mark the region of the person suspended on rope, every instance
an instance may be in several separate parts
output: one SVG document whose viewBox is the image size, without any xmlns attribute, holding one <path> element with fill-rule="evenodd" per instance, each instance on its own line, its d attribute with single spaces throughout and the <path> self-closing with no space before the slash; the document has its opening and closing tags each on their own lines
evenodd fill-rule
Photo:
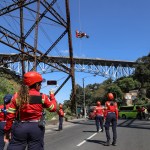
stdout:
<svg viewBox="0 0 150 150">
<path fill-rule="evenodd" d="M 89 38 L 89 34 L 88 36 L 85 32 L 83 32 L 76 30 L 76 37 L 79 38 L 83 38 L 84 37 Z"/>
</svg>

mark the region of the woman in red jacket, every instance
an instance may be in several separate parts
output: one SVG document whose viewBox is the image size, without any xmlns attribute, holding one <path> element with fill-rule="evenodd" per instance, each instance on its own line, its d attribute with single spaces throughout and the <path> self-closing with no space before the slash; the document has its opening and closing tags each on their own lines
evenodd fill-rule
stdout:
<svg viewBox="0 0 150 150">
<path fill-rule="evenodd" d="M 51 112 L 56 110 L 56 106 L 57 104 L 53 93 L 50 93 L 50 100 L 47 95 L 40 93 L 41 86 L 42 80 L 43 82 L 42 76 L 38 73 L 34 71 L 32 71 L 24 74 L 23 80 L 23 84 L 22 84 L 20 89 L 13 97 L 9 107 L 8 112 L 6 119 L 6 124 L 4 128 L 5 135 L 4 139 L 6 143 L 7 142 L 9 141 L 12 124 L 15 118 L 17 117 L 12 130 L 12 136 L 10 142 L 8 146 L 8 150 L 25 150 L 27 146 L 29 150 L 44 150 L 44 135 L 45 131 L 44 122 L 41 123 L 40 119 L 41 120 L 43 112 L 43 108 L 47 108 L 46 109 Z"/>
</svg>

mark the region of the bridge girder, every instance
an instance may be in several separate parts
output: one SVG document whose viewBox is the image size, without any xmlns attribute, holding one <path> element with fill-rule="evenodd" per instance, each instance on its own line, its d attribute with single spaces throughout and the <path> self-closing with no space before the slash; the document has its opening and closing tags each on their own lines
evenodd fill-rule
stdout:
<svg viewBox="0 0 150 150">
<path fill-rule="evenodd" d="M 116 79 L 121 77 L 126 76 L 132 75 L 135 69 L 136 62 L 123 61 L 115 60 L 94 59 L 88 58 L 74 58 L 74 61 L 75 71 L 80 72 L 90 73 L 91 74 L 101 76 L 108 78 Z M 70 68 L 70 61 L 68 57 L 53 57 L 47 56 L 44 61 L 49 63 L 40 62 L 37 67 L 39 73 L 43 74 L 53 72 L 62 71 L 64 68 L 58 65 L 60 63 L 67 67 L 68 68 Z M 4 54 L 0 54 L 0 65 L 6 66 L 17 73 L 17 74 L 22 75 L 21 73 L 22 67 L 20 62 L 22 58 L 20 55 L 16 54 L 8 55 Z M 24 56 L 25 65 L 26 71 L 30 70 L 33 66 L 33 61 L 34 61 L 33 57 L 28 56 Z M 51 62 L 51 58 L 56 61 Z M 51 64 L 53 65 L 48 65 Z"/>
</svg>

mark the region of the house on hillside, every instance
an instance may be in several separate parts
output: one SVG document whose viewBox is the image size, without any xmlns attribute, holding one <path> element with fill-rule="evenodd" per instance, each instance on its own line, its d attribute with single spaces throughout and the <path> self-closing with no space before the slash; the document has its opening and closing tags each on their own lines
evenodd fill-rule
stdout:
<svg viewBox="0 0 150 150">
<path fill-rule="evenodd" d="M 138 90 L 132 90 L 130 91 L 128 92 L 130 93 L 125 93 L 124 96 L 124 101 L 127 106 L 129 106 L 133 105 L 133 101 L 135 100 L 138 95 Z"/>
</svg>

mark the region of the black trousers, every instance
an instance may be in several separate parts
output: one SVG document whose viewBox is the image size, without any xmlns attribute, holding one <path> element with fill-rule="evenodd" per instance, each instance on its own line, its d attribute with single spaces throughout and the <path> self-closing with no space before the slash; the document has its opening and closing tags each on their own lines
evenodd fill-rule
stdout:
<svg viewBox="0 0 150 150">
<path fill-rule="evenodd" d="M 3 150 L 5 145 L 4 140 L 4 130 L 5 122 L 0 122 L 0 150 Z"/>
<path fill-rule="evenodd" d="M 12 138 L 8 146 L 8 149 L 6 150 L 25 150 L 26 148 L 26 146 L 28 150 L 44 150 L 44 138 L 45 128 L 41 127 L 38 126 L 38 122 L 15 122 L 14 125 L 12 133 Z"/>
<path fill-rule="evenodd" d="M 59 125 L 58 130 L 62 130 L 63 128 L 63 117 L 61 116 L 59 116 Z"/>
<path fill-rule="evenodd" d="M 117 125 L 117 121 L 116 114 L 114 113 L 108 113 L 107 118 L 106 116 L 105 129 L 107 141 L 110 141 L 111 137 L 110 136 L 109 127 L 110 129 L 110 124 L 112 124 L 113 139 L 113 141 L 116 141 L 117 137 L 117 130 L 116 129 Z"/>
<path fill-rule="evenodd" d="M 97 133 L 99 130 L 99 128 L 100 126 L 103 131 L 103 116 L 97 115 L 95 118 L 96 125 Z"/>
</svg>

